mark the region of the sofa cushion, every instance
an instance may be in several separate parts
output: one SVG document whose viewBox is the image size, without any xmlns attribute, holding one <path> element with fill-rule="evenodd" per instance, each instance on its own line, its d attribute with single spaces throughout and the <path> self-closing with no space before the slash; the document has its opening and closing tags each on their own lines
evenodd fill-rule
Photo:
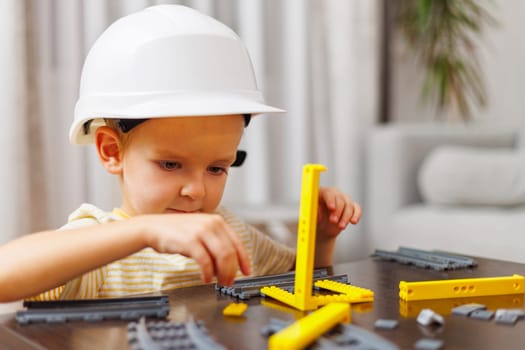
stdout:
<svg viewBox="0 0 525 350">
<path fill-rule="evenodd" d="M 423 200 L 430 204 L 449 205 L 485 205 L 508 206 L 520 205 L 525 203 L 525 153 L 509 149 L 494 149 L 447 145 L 437 147 L 427 155 L 418 173 L 418 187 Z"/>
<path fill-rule="evenodd" d="M 401 246 L 430 250 L 442 250 L 462 254 L 525 263 L 525 252 L 523 248 L 524 237 L 523 230 L 525 226 L 525 207 L 521 206 L 503 208 L 488 206 L 479 207 L 465 206 L 432 206 L 420 204 L 411 206 L 406 206 L 394 213 L 384 221 L 384 234 L 373 243 L 374 249 L 394 250 Z"/>
</svg>

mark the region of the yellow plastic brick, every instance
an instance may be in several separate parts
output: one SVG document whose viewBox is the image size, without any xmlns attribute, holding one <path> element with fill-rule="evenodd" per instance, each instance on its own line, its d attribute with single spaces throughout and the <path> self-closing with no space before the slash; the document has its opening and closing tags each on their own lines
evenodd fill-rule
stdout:
<svg viewBox="0 0 525 350">
<path fill-rule="evenodd" d="M 497 277 L 480 278 L 445 280 L 412 282 L 401 281 L 399 285 L 399 297 L 403 300 L 409 301 L 416 300 L 421 300 L 483 296 L 498 295 L 519 294 L 524 293 L 524 287 L 525 277 L 515 274 L 511 276 Z"/>
<path fill-rule="evenodd" d="M 350 301 L 348 302 L 355 303 L 368 302 L 373 301 L 374 297 L 374 291 L 364 288 L 346 284 L 335 281 L 329 280 L 320 280 L 315 282 L 315 286 L 321 288 L 340 293 L 350 297 Z"/>
<path fill-rule="evenodd" d="M 295 307 L 296 301 L 296 296 L 293 294 L 281 288 L 274 286 L 268 286 L 260 288 L 260 293 L 264 295 L 265 296 L 270 297 L 290 306 Z"/>
<path fill-rule="evenodd" d="M 226 316 L 242 316 L 242 315 L 245 311 L 247 309 L 248 305 L 244 303 L 230 303 L 228 306 L 223 309 L 223 315 Z"/>
<path fill-rule="evenodd" d="M 310 310 L 331 303 L 338 302 L 351 303 L 355 298 L 355 297 L 343 294 L 325 295 L 310 295 L 308 299 L 308 309 L 302 309 L 298 307 L 297 299 L 297 295 L 289 292 L 278 287 L 272 286 L 264 287 L 260 290 L 263 295 L 276 299 L 285 304 L 296 308 L 300 310 Z"/>
<path fill-rule="evenodd" d="M 290 325 L 281 331 L 271 336 L 268 341 L 270 350 L 287 350 L 302 349 L 314 341 L 320 336 L 341 322 L 350 322 L 350 305 L 345 303 L 330 303 L 316 311 Z"/>
</svg>

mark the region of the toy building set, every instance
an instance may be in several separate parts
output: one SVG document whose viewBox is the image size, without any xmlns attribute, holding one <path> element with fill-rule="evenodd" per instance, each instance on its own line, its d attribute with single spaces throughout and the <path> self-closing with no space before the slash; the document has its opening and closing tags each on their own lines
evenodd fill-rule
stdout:
<svg viewBox="0 0 525 350">
<path fill-rule="evenodd" d="M 362 349 L 399 349 L 397 345 L 370 330 L 351 324 L 351 304 L 374 302 L 374 291 L 349 284 L 347 275 L 330 275 L 326 269 L 314 269 L 314 260 L 320 172 L 327 170 L 324 166 L 316 164 L 306 164 L 303 169 L 295 271 L 286 274 L 240 279 L 230 287 L 214 285 L 219 294 L 231 297 L 233 301 L 223 311 L 224 317 L 244 317 L 248 304 L 238 301 L 261 297 L 261 305 L 279 309 L 279 304 L 304 312 L 297 315 L 295 323 L 273 318 L 261 331 L 261 337 L 268 337 L 268 349 L 341 349 L 345 348 Z M 180 323 L 171 322 L 167 319 L 170 309 L 168 296 L 128 298 L 25 303 L 26 310 L 17 312 L 16 319 L 21 324 L 45 322 L 52 323 L 71 321 L 99 321 L 113 319 L 128 321 L 128 340 L 130 348 L 134 350 L 183 349 L 226 349 L 209 335 L 203 322 L 191 320 Z M 492 309 L 491 305 L 480 303 L 467 303 L 458 306 L 450 301 L 459 298 L 466 300 L 498 295 L 504 302 L 505 297 L 524 294 L 524 277 L 516 274 L 510 276 L 428 281 L 399 281 L 400 317 L 417 317 L 416 322 L 424 327 L 444 325 L 443 314 L 489 321 L 502 324 L 513 325 L 525 316 L 524 306 Z M 445 271 L 476 267 L 476 260 L 467 257 L 440 252 L 432 252 L 403 247 L 394 252 L 376 250 L 373 255 L 380 260 L 395 262 L 438 271 Z M 442 340 L 422 337 L 413 346 L 417 349 L 438 349 L 446 345 Z M 377 319 L 373 328 L 395 332 L 399 325 L 398 319 Z"/>
</svg>

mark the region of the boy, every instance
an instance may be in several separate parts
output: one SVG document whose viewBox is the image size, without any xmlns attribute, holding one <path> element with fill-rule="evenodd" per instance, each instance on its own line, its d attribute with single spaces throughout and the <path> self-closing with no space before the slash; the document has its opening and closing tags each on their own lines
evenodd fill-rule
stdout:
<svg viewBox="0 0 525 350">
<path fill-rule="evenodd" d="M 0 302 L 32 297 L 36 299 L 58 299 L 112 297 L 210 282 L 214 276 L 219 284 L 228 285 L 239 275 L 261 275 L 289 271 L 294 265 L 294 253 L 243 223 L 219 205 L 230 166 L 235 163 L 239 154 L 237 150 L 244 128 L 254 114 L 281 111 L 266 104 L 256 86 L 249 58 L 239 38 L 222 23 L 183 6 L 161 5 L 124 17 L 109 27 L 95 43 L 84 63 L 79 97 L 70 134 L 71 142 L 79 144 L 94 143 L 102 165 L 111 174 L 118 176 L 122 195 L 121 207 L 108 213 L 86 203 L 69 216 L 69 223 L 59 230 L 34 233 L 0 246 Z M 334 188 L 321 188 L 320 207 L 315 264 L 321 266 L 330 265 L 336 236 L 350 223 L 357 224 L 361 214 L 360 207 Z"/>
</svg>

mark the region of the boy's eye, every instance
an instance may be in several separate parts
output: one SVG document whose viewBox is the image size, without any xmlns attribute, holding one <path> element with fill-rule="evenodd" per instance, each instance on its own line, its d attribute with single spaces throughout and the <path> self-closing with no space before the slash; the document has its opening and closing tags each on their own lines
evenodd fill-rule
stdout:
<svg viewBox="0 0 525 350">
<path fill-rule="evenodd" d="M 227 169 L 223 167 L 219 167 L 213 166 L 208 168 L 208 171 L 213 174 L 219 174 L 223 173 L 227 174 Z"/>
<path fill-rule="evenodd" d="M 178 168 L 180 168 L 180 164 L 176 162 L 170 161 L 162 161 L 159 163 L 162 168 L 166 170 L 174 170 Z"/>
</svg>

